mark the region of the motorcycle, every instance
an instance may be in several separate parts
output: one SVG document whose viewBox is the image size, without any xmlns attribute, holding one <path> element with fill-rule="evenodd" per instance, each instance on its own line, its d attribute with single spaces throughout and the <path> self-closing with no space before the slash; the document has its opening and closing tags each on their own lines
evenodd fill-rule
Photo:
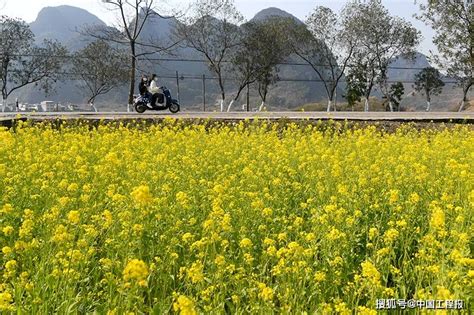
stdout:
<svg viewBox="0 0 474 315">
<path fill-rule="evenodd" d="M 169 89 L 165 87 L 161 87 L 162 93 L 158 93 L 156 103 L 154 107 L 151 103 L 152 101 L 151 97 L 143 96 L 139 95 L 134 97 L 134 106 L 135 110 L 139 113 L 143 113 L 148 110 L 165 110 L 169 109 L 171 113 L 177 113 L 180 111 L 180 107 L 179 103 L 176 99 L 172 98 L 171 93 Z"/>
</svg>

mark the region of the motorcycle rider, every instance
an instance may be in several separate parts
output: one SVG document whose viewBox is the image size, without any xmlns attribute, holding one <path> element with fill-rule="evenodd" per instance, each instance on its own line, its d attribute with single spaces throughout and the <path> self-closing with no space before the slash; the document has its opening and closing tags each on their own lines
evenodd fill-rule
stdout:
<svg viewBox="0 0 474 315">
<path fill-rule="evenodd" d="M 148 97 L 148 80 L 147 76 L 143 75 L 141 80 L 139 84 L 139 92 L 141 96 Z"/>
</svg>

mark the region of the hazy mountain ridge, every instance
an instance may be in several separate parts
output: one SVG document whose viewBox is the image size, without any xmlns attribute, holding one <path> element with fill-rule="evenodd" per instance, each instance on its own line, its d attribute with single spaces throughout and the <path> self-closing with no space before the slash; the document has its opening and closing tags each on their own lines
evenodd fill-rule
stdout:
<svg viewBox="0 0 474 315">
<path fill-rule="evenodd" d="M 424 110 L 426 107 L 426 99 L 424 94 L 420 92 L 414 93 L 414 86 L 415 76 L 424 68 L 433 67 L 427 56 L 421 53 L 417 52 L 414 57 L 414 59 L 406 58 L 402 56 L 397 57 L 390 65 L 391 68 L 388 72 L 389 81 L 399 81 L 404 83 L 405 93 L 402 103 L 402 107 L 408 110 Z M 432 96 L 431 104 L 432 110 L 440 111 L 457 110 L 459 106 L 459 103 L 462 98 L 462 92 L 457 86 L 452 78 L 442 75 L 442 80 L 446 83 L 440 96 L 438 95 Z"/>
<path fill-rule="evenodd" d="M 388 71 L 388 76 L 389 80 L 405 82 L 414 81 L 416 76 L 422 69 L 428 67 L 432 67 L 427 58 L 424 54 L 417 52 L 414 57 L 414 59 L 407 58 L 402 56 L 397 57 L 390 63 L 390 67 L 391 67 Z"/>
<path fill-rule="evenodd" d="M 45 39 L 50 39 L 57 40 L 66 46 L 68 49 L 73 50 L 79 49 L 86 45 L 90 39 L 80 34 L 79 32 L 83 27 L 96 25 L 101 26 L 107 25 L 97 17 L 86 10 L 71 6 L 63 5 L 64 6 L 52 7 L 46 7 L 41 10 L 36 20 L 30 24 L 31 29 L 35 35 L 37 42 L 41 42 Z"/>
<path fill-rule="evenodd" d="M 257 13 L 250 21 L 262 21 L 274 17 L 291 18 L 300 23 L 304 23 L 303 22 L 291 14 L 285 11 L 275 7 L 271 7 L 266 9 L 265 9 Z"/>
</svg>

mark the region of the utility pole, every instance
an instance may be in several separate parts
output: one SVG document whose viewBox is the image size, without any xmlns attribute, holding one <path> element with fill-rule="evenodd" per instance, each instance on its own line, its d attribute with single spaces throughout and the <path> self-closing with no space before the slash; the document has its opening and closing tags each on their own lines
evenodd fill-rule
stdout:
<svg viewBox="0 0 474 315">
<path fill-rule="evenodd" d="M 177 95 L 178 103 L 181 104 L 180 97 L 180 88 L 179 79 L 179 75 L 178 71 L 176 71 L 176 75 L 177 91 Z"/>
<path fill-rule="evenodd" d="M 203 110 L 205 113 L 206 109 L 206 78 L 204 73 L 202 77 L 203 91 Z"/>
<path fill-rule="evenodd" d="M 251 111 L 250 110 L 250 92 L 249 83 L 247 83 L 247 112 Z"/>
</svg>

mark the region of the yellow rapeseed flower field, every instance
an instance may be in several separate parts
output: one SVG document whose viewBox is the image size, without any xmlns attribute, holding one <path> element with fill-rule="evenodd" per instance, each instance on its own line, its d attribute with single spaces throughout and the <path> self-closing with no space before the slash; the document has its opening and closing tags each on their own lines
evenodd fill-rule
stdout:
<svg viewBox="0 0 474 315">
<path fill-rule="evenodd" d="M 333 123 L 331 128 L 321 128 L 317 125 L 271 124 L 263 121 L 230 125 L 186 124 L 166 121 L 158 125 L 146 126 L 139 122 L 132 126 L 99 124 L 96 128 L 80 122 L 63 127 L 27 123 L 10 130 L 0 129 L 0 313 L 45 314 L 57 313 L 138 314 L 215 314 L 230 313 L 273 314 L 351 314 L 355 309 L 360 314 L 375 314 L 376 299 L 462 299 L 467 307 L 474 307 L 474 239 L 474 130 L 466 126 L 418 131 L 408 125 L 388 134 L 373 127 L 349 128 Z"/>
</svg>

